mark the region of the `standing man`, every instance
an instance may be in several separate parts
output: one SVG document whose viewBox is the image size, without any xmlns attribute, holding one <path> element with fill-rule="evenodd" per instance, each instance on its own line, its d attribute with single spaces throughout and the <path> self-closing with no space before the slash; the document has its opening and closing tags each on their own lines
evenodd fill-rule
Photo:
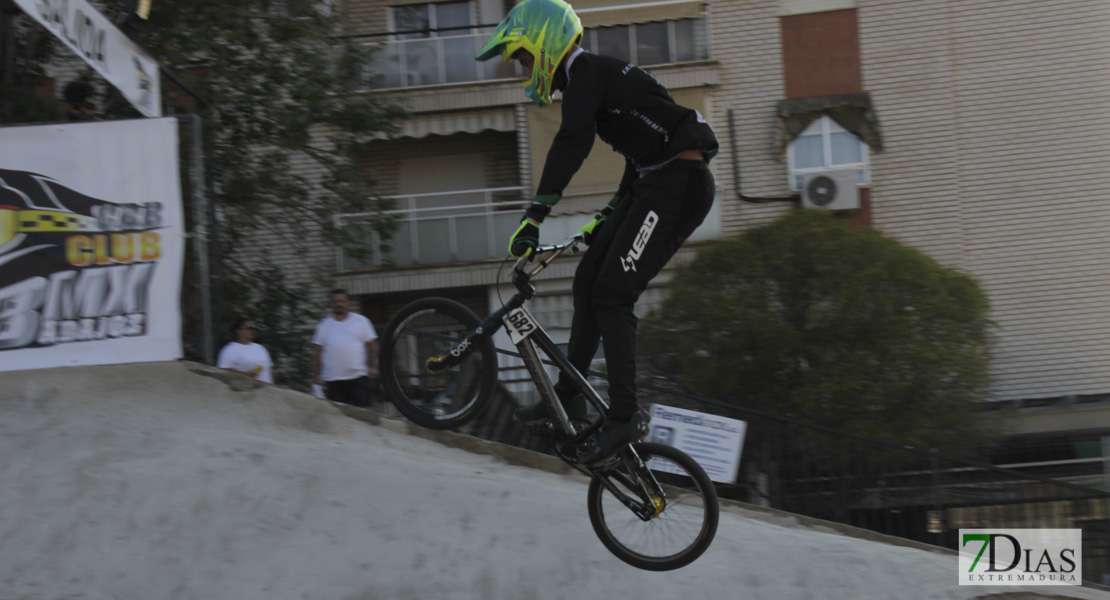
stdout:
<svg viewBox="0 0 1110 600">
<path fill-rule="evenodd" d="M 636 394 L 636 302 L 647 286 L 707 216 L 715 196 L 715 182 L 706 164 L 719 150 L 714 133 L 698 111 L 678 105 L 656 77 L 625 60 L 592 54 L 579 47 L 584 28 L 569 4 L 561 0 L 525 0 L 513 7 L 476 57 L 480 62 L 498 56 L 505 62 L 518 61 L 525 71 L 525 94 L 541 108 L 550 104 L 553 90 L 562 91 L 561 126 L 550 147 L 534 199 L 509 243 L 513 256 L 529 256 L 539 244 L 539 228 L 590 151 L 597 136 L 626 158 L 624 175 L 613 199 L 581 230 L 590 246 L 577 269 L 573 285 L 574 310 L 567 356 L 577 370 L 585 374 L 600 342 L 604 346 L 609 382 L 609 421 L 594 451 L 580 459 L 583 464 L 596 464 L 647 433 L 649 416 L 638 406 Z M 554 389 L 572 416 L 584 413 L 584 403 L 564 376 Z M 516 411 L 516 418 L 528 422 L 547 417 L 548 407 L 539 405 Z"/>
<path fill-rule="evenodd" d="M 366 317 L 349 311 L 349 298 L 344 289 L 335 289 L 330 292 L 331 315 L 321 321 L 316 327 L 312 341 L 314 352 L 312 366 L 312 384 L 324 383 L 326 399 L 334 401 L 367 408 L 372 404 L 371 378 L 377 379 L 378 342 L 374 327 Z"/>
</svg>

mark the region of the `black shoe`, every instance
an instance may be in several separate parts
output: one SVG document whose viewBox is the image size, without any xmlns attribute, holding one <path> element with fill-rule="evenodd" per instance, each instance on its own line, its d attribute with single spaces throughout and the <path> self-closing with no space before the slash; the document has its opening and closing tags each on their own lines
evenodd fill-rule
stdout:
<svg viewBox="0 0 1110 600">
<path fill-rule="evenodd" d="M 588 466 L 596 466 L 615 454 L 624 446 L 637 441 L 644 437 L 649 431 L 650 416 L 642 410 L 635 412 L 628 420 L 611 420 L 602 431 L 599 439 L 595 448 L 580 457 L 579 463 Z"/>
<path fill-rule="evenodd" d="M 513 413 L 513 419 L 528 424 L 532 424 L 548 420 L 555 415 L 548 404 L 542 400 L 530 406 L 516 408 Z M 580 394 L 576 394 L 568 400 L 561 400 L 569 419 L 586 419 L 587 411 L 585 398 Z"/>
</svg>

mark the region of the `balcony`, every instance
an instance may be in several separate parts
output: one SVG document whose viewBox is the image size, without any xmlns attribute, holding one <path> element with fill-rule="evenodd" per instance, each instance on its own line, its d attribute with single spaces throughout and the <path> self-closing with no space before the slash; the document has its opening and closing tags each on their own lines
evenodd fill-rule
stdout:
<svg viewBox="0 0 1110 600">
<path fill-rule="evenodd" d="M 516 63 L 506 64 L 499 60 L 480 62 L 473 60 L 487 40 L 489 33 L 400 40 L 379 43 L 374 62 L 367 71 L 367 82 L 371 88 L 400 88 L 444 84 L 467 83 L 492 80 L 523 77 L 523 72 Z"/>
<path fill-rule="evenodd" d="M 389 266 L 404 266 L 480 260 L 504 257 L 507 249 L 507 241 L 518 226 L 526 202 L 521 200 L 525 190 L 519 186 L 388 197 L 396 201 L 398 209 L 387 213 L 400 217 L 400 221 L 387 250 L 383 245 L 378 235 L 360 222 L 364 215 L 348 214 L 337 217 L 339 224 L 357 239 L 365 239 L 363 250 L 369 251 L 367 258 L 358 258 L 341 249 L 337 250 L 338 270 L 343 271 Z"/>
<path fill-rule="evenodd" d="M 337 270 L 348 271 L 393 266 L 398 267 L 461 262 L 504 258 L 507 254 L 508 240 L 519 225 L 522 213 L 531 198 L 524 200 L 526 190 L 522 187 L 503 187 L 449 192 L 391 196 L 400 208 L 387 213 L 401 218 L 387 250 L 374 230 L 362 223 L 366 214 L 347 214 L 337 216 L 337 223 L 355 238 L 366 241 L 360 247 L 367 256 L 357 257 L 341 248 L 337 249 Z M 590 219 L 592 212 L 579 212 L 571 214 L 554 214 L 547 218 L 541 230 L 541 244 L 556 243 L 573 234 Z M 721 236 L 721 204 L 718 200 L 703 223 L 688 240 L 693 241 L 714 239 Z M 567 209 L 573 204 L 574 198 L 566 198 Z"/>
<path fill-rule="evenodd" d="M 517 63 L 506 64 L 497 59 L 477 63 L 474 58 L 484 45 L 493 29 L 487 27 L 480 33 L 456 35 L 449 31 L 429 32 L 433 36 L 373 43 L 376 50 L 375 60 L 366 70 L 366 84 L 371 88 L 402 88 L 446 84 L 456 84 L 516 78 L 523 78 L 524 74 Z M 582 44 L 589 51 L 624 59 L 642 66 L 688 62 L 707 59 L 709 55 L 706 18 L 702 16 L 655 22 L 587 28 L 584 33 Z"/>
</svg>

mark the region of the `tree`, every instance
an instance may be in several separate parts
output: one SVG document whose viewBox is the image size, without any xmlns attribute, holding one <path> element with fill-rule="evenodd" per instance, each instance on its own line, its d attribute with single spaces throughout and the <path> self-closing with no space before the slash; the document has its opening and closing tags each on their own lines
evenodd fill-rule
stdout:
<svg viewBox="0 0 1110 600">
<path fill-rule="evenodd" d="M 30 18 L 23 15 L 21 10 L 10 0 L 0 0 L 0 125 L 20 123 L 50 122 L 59 120 L 61 116 L 58 103 L 41 87 L 46 80 L 44 67 L 55 55 L 56 43 L 52 36 Z"/>
<path fill-rule="evenodd" d="M 171 69 L 179 80 L 203 98 L 203 103 L 163 79 L 166 103 L 179 113 L 199 111 L 205 118 L 207 180 L 212 184 L 208 196 L 219 209 L 216 266 L 223 282 L 223 321 L 250 316 L 271 331 L 301 328 L 318 316 L 319 299 L 303 297 L 315 288 L 326 286 L 334 270 L 330 253 L 311 250 L 341 245 L 358 254 L 347 230 L 337 227 L 333 215 L 347 213 L 371 214 L 359 231 L 374 230 L 387 242 L 395 222 L 384 213 L 393 204 L 373 194 L 374 178 L 357 164 L 357 154 L 378 134 L 391 131 L 403 111 L 395 101 L 367 92 L 361 84 L 371 57 L 366 49 L 342 37 L 340 15 L 328 13 L 324 3 L 252 0 L 230 3 L 213 0 L 163 0 L 155 4 L 140 39 L 145 47 Z M 309 280 L 279 269 L 259 245 L 292 248 Z M 280 345 L 274 359 L 300 364 L 304 350 L 288 340 Z M 130 109 L 118 93 L 108 93 L 107 111 L 125 115 Z M 278 371 L 277 378 L 289 382 L 308 379 Z"/>
<path fill-rule="evenodd" d="M 216 0 L 160 0 L 152 5 L 148 21 L 136 29 L 132 18 L 124 30 L 164 66 L 162 82 L 164 114 L 202 114 L 207 196 L 214 209 L 211 219 L 213 271 L 217 276 L 217 333 L 238 316 L 253 318 L 270 331 L 302 328 L 315 319 L 320 299 L 304 297 L 326 284 L 334 270 L 329 249 L 342 244 L 357 256 L 361 245 L 350 244 L 349 233 L 336 225 L 334 214 L 365 213 L 359 232 L 375 231 L 387 242 L 395 223 L 385 212 L 392 203 L 374 195 L 374 179 L 356 161 L 368 142 L 383 132 L 390 132 L 404 112 L 394 100 L 366 91 L 362 82 L 371 58 L 366 48 L 343 36 L 341 15 L 330 12 L 329 3 L 251 0 L 229 3 Z M 7 0 L 0 0 L 0 28 L 2 124 L 55 121 L 61 118 L 56 101 L 37 90 L 54 46 L 51 35 Z M 141 117 L 114 88 L 98 80 L 97 115 L 104 119 Z M 277 248 L 298 257 L 302 267 L 295 274 L 279 268 L 262 247 Z M 94 1 L 109 19 L 125 10 L 126 0 Z M 187 354 L 197 358 L 199 350 L 190 346 L 186 332 Z M 192 198 L 187 177 L 184 198 Z M 185 307 L 195 306 L 195 300 L 186 297 Z M 196 320 L 186 314 L 186 326 Z"/>
<path fill-rule="evenodd" d="M 981 426 L 975 414 L 989 387 L 989 301 L 977 282 L 872 229 L 855 228 L 823 211 L 804 210 L 702 249 L 692 262 L 678 269 L 662 306 L 643 322 L 640 353 L 661 374 L 696 393 L 739 406 L 763 410 L 845 431 L 919 447 L 955 450 L 974 446 Z"/>
</svg>

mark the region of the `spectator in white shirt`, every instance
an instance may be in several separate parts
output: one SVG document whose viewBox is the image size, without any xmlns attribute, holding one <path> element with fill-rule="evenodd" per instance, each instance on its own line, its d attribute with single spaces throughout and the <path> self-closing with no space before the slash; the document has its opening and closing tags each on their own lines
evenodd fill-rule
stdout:
<svg viewBox="0 0 1110 600">
<path fill-rule="evenodd" d="M 234 326 L 233 333 L 237 340 L 227 344 L 218 355 L 217 366 L 222 369 L 251 377 L 267 383 L 273 383 L 272 368 L 272 361 L 270 355 L 265 347 L 253 341 L 257 330 L 255 324 L 250 319 L 240 319 Z"/>
<path fill-rule="evenodd" d="M 317 325 L 313 338 L 312 385 L 323 383 L 327 400 L 369 408 L 373 402 L 372 379 L 377 379 L 378 344 L 375 329 L 368 319 L 362 315 L 349 311 L 349 297 L 343 288 L 330 291 L 330 300 L 332 315 L 324 319 Z"/>
</svg>

